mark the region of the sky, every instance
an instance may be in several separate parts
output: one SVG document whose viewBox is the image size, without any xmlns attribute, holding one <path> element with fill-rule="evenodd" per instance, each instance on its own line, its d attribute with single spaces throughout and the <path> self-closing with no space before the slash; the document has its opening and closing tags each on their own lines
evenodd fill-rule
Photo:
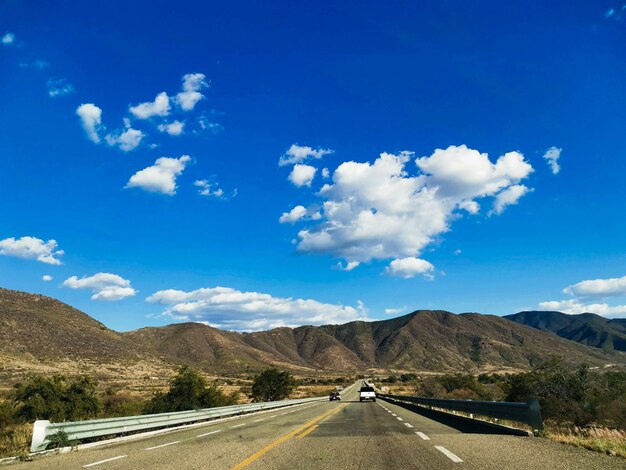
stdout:
<svg viewBox="0 0 626 470">
<path fill-rule="evenodd" d="M 626 170 L 623 138 L 626 124 L 626 3 L 613 1 L 525 2 L 400 1 L 384 2 L 193 2 L 149 1 L 66 2 L 2 0 L 0 12 L 0 286 L 52 296 L 86 312 L 118 332 L 188 320 L 237 331 L 391 318 L 423 308 L 502 315 L 532 309 L 626 317 Z"/>
</svg>

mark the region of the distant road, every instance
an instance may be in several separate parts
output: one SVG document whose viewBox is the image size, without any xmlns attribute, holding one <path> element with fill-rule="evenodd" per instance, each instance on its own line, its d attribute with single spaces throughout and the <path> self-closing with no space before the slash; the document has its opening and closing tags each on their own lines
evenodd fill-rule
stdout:
<svg viewBox="0 0 626 470">
<path fill-rule="evenodd" d="M 609 470 L 626 468 L 626 460 L 563 445 L 539 438 L 494 434 L 478 426 L 471 429 L 451 423 L 443 424 L 382 400 L 360 403 L 358 399 L 358 387 L 352 387 L 341 402 L 322 402 L 251 415 L 134 441 L 39 459 L 33 462 L 16 464 L 14 468 L 47 469 L 196 469 L 302 470 L 313 469 L 369 470 L 384 469 L 449 469 L 453 468 L 482 469 L 554 469 Z"/>
</svg>

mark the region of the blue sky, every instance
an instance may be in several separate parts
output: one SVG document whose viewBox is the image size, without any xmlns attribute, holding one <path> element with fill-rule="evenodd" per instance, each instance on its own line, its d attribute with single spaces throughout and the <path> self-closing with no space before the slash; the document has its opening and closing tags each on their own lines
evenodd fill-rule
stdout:
<svg viewBox="0 0 626 470">
<path fill-rule="evenodd" d="M 303 2 L 135 2 L 51 2 L 0 2 L 0 252 L 0 286 L 58 297 L 119 331 L 180 321 L 199 321 L 224 328 L 242 330 L 387 318 L 422 308 L 504 315 L 527 309 L 594 312 L 611 317 L 626 317 L 626 196 L 623 136 L 626 126 L 626 7 L 619 2 L 476 2 L 342 2 L 338 5 Z"/>
</svg>

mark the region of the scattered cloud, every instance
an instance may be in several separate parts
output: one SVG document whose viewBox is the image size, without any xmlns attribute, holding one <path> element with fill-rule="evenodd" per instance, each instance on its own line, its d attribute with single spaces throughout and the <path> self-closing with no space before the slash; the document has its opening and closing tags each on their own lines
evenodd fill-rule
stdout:
<svg viewBox="0 0 626 470">
<path fill-rule="evenodd" d="M 543 156 L 543 157 L 547 162 L 553 174 L 557 175 L 560 171 L 560 166 L 558 162 L 561 154 L 562 149 L 554 146 L 548 149 Z"/>
<path fill-rule="evenodd" d="M 93 293 L 91 300 L 112 301 L 116 301 L 127 297 L 134 296 L 137 292 L 131 285 L 130 281 L 115 274 L 101 272 L 89 277 L 84 276 L 79 279 L 75 275 L 65 280 L 62 285 L 74 289 L 90 289 Z"/>
<path fill-rule="evenodd" d="M 289 175 L 288 178 L 295 186 L 299 187 L 304 186 L 308 186 L 310 187 L 316 173 L 316 168 L 312 166 L 303 164 L 296 164 Z"/>
<path fill-rule="evenodd" d="M 605 12 L 604 16 L 606 19 L 621 20 L 622 20 L 623 16 L 626 11 L 626 3 L 621 6 L 622 7 L 618 6 L 610 8 Z"/>
<path fill-rule="evenodd" d="M 74 86 L 64 78 L 60 78 L 56 79 L 52 78 L 47 81 L 48 95 L 53 98 L 58 97 L 65 96 L 71 94 L 75 92 Z"/>
<path fill-rule="evenodd" d="M 10 32 L 7 32 L 3 37 L 2 35 L 1 41 L 3 45 L 12 45 L 15 41 L 16 38 L 14 34 Z"/>
<path fill-rule="evenodd" d="M 351 271 L 356 268 L 360 265 L 360 262 L 356 261 L 349 261 L 351 262 L 347 262 L 344 264 L 340 262 L 335 265 L 336 269 L 347 272 Z"/>
<path fill-rule="evenodd" d="M 201 89 L 208 87 L 208 85 L 205 79 L 205 75 L 201 73 L 185 74 L 182 79 L 183 83 L 181 92 L 176 95 L 176 102 L 183 111 L 191 111 L 200 100 L 205 97 L 200 92 Z"/>
<path fill-rule="evenodd" d="M 334 150 L 321 148 L 315 149 L 308 146 L 300 146 L 296 144 L 292 144 L 290 147 L 279 160 L 279 166 L 283 166 L 300 163 L 310 159 L 320 159 L 325 155 L 334 153 Z"/>
<path fill-rule="evenodd" d="M 212 183 L 205 179 L 201 180 L 197 180 L 194 182 L 194 186 L 198 187 L 198 194 L 205 196 L 213 196 L 219 198 L 224 197 L 224 191 L 219 187 L 218 183 Z"/>
<path fill-rule="evenodd" d="M 403 308 L 388 308 L 384 310 L 384 313 L 388 315 L 396 315 L 401 313 L 406 310 L 406 307 L 401 307 Z"/>
<path fill-rule="evenodd" d="M 40 262 L 53 265 L 60 265 L 61 261 L 57 258 L 64 254 L 64 250 L 57 250 L 58 245 L 55 240 L 50 240 L 46 241 L 34 237 L 26 236 L 18 239 L 11 237 L 0 241 L 0 255 L 15 257 L 26 259 L 34 259 Z"/>
<path fill-rule="evenodd" d="M 184 127 L 184 122 L 176 120 L 169 123 L 165 123 L 158 125 L 158 130 L 161 132 L 165 132 L 170 135 L 175 136 L 182 135 Z"/>
<path fill-rule="evenodd" d="M 414 257 L 408 257 L 393 260 L 386 269 L 386 271 L 389 275 L 402 277 L 407 279 L 415 277 L 417 275 L 422 275 L 427 279 L 431 280 L 435 277 L 433 275 L 434 267 L 431 263 L 425 260 Z"/>
<path fill-rule="evenodd" d="M 50 65 L 47 61 L 39 59 L 38 59 L 31 62 L 20 62 L 19 66 L 22 68 L 29 68 L 31 67 L 36 69 L 40 71 L 48 68 Z"/>
<path fill-rule="evenodd" d="M 76 111 L 81 120 L 81 123 L 90 140 L 95 143 L 100 143 L 100 138 L 99 133 L 102 128 L 102 123 L 101 119 L 102 111 L 99 107 L 91 103 L 86 103 L 79 106 Z"/>
<path fill-rule="evenodd" d="M 53 280 L 53 277 L 49 275 L 43 275 L 42 278 L 43 281 L 48 282 L 49 282 Z"/>
<path fill-rule="evenodd" d="M 533 169 L 519 152 L 507 152 L 492 163 L 486 155 L 462 145 L 436 150 L 431 156 L 414 159 L 413 152 L 384 153 L 372 163 L 344 162 L 333 172 L 331 184 L 324 184 L 317 194 L 322 199 L 321 222 L 303 229 L 298 234 L 297 250 L 301 252 L 331 254 L 348 262 L 367 262 L 374 259 L 394 259 L 415 258 L 440 235 L 448 231 L 453 220 L 459 217 L 459 209 L 471 215 L 480 213 L 480 206 L 476 200 L 493 199 L 493 213 L 498 214 L 530 190 L 518 183 L 529 176 Z M 289 179 L 298 186 L 310 185 L 316 168 L 310 167 L 309 174 Z M 417 165 L 417 174 L 411 175 L 407 164 L 412 160 Z"/>
<path fill-rule="evenodd" d="M 145 135 L 142 131 L 128 127 L 122 131 L 116 131 L 115 133 L 107 134 L 105 137 L 107 144 L 111 146 L 117 146 L 121 150 L 125 152 L 131 151 L 138 147 L 145 136 Z"/>
<path fill-rule="evenodd" d="M 321 174 L 324 179 L 328 179 L 330 176 L 330 172 L 328 168 L 324 168 L 321 170 Z"/>
<path fill-rule="evenodd" d="M 284 212 L 279 219 L 279 223 L 290 223 L 292 224 L 300 220 L 318 220 L 322 217 L 319 211 L 312 209 L 308 209 L 303 206 L 299 205 L 296 206 L 288 212 Z"/>
<path fill-rule="evenodd" d="M 221 328 L 240 331 L 253 331 L 284 326 L 293 327 L 304 325 L 317 325 L 339 323 L 367 319 L 367 311 L 360 301 L 356 307 L 322 303 L 311 299 L 300 299 L 275 297 L 269 294 L 254 292 L 245 292 L 226 287 L 210 287 L 187 292 L 179 290 L 161 290 L 146 298 L 148 302 L 165 305 L 164 316 L 180 321 L 208 322 Z"/>
<path fill-rule="evenodd" d="M 170 111 L 169 97 L 166 92 L 161 92 L 155 97 L 154 101 L 141 103 L 138 105 L 129 107 L 129 112 L 139 119 L 148 119 L 155 116 L 168 116 Z"/>
<path fill-rule="evenodd" d="M 197 120 L 197 124 L 201 131 L 194 131 L 197 133 L 205 131 L 209 132 L 213 134 L 216 134 L 224 130 L 223 126 L 217 122 L 209 120 L 206 116 L 202 116 Z"/>
<path fill-rule="evenodd" d="M 626 314 L 626 305 L 609 306 L 608 304 L 604 303 L 585 304 L 577 300 L 564 300 L 560 301 L 555 301 L 541 302 L 538 306 L 538 310 L 545 311 L 557 311 L 569 314 L 594 313 L 603 316 L 613 316 Z"/>
<path fill-rule="evenodd" d="M 176 184 L 176 179 L 183 171 L 191 159 L 188 155 L 184 155 L 179 158 L 162 157 L 156 160 L 155 164 L 137 172 L 130 179 L 125 187 L 128 188 L 138 187 L 146 191 L 159 193 L 169 195 L 175 195 L 177 187 Z"/>
<path fill-rule="evenodd" d="M 563 292 L 567 294 L 579 297 L 588 297 L 592 296 L 603 297 L 623 295 L 626 295 L 626 276 L 619 278 L 600 279 L 590 280 L 585 280 L 565 288 Z"/>
<path fill-rule="evenodd" d="M 458 255 L 462 254 L 462 250 L 461 249 L 458 249 L 454 250 L 453 254 L 458 256 Z"/>
</svg>

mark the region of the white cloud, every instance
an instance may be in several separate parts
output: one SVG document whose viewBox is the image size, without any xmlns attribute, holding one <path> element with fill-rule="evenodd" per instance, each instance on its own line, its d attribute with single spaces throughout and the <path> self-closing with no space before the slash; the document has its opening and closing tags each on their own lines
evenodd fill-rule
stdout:
<svg viewBox="0 0 626 470">
<path fill-rule="evenodd" d="M 89 139 L 96 143 L 100 142 L 99 132 L 102 127 L 101 119 L 102 111 L 99 107 L 91 103 L 86 103 L 79 106 L 76 111 L 77 115 L 80 117 L 82 125 Z"/>
<path fill-rule="evenodd" d="M 569 314 L 594 313 L 603 316 L 612 316 L 626 314 L 626 305 L 609 306 L 607 303 L 584 304 L 577 300 L 563 300 L 561 301 L 555 301 L 541 302 L 538 306 L 538 310 L 545 311 L 557 311 Z"/>
<path fill-rule="evenodd" d="M 151 166 L 139 171 L 132 176 L 125 187 L 128 188 L 138 187 L 147 191 L 160 193 L 173 196 L 176 192 L 176 178 L 184 171 L 186 164 L 192 159 L 188 156 L 184 155 L 177 159 L 175 158 L 162 157 L 156 160 L 155 164 Z"/>
<path fill-rule="evenodd" d="M 42 278 L 43 281 L 48 282 L 49 282 L 53 280 L 53 277 L 49 275 L 43 275 Z"/>
<path fill-rule="evenodd" d="M 406 308 L 407 307 L 403 307 L 401 308 L 388 308 L 384 310 L 384 313 L 388 315 L 396 315 L 402 313 Z"/>
<path fill-rule="evenodd" d="M 429 262 L 425 260 L 413 257 L 408 257 L 406 258 L 396 259 L 392 261 L 386 269 L 386 272 L 390 275 L 402 277 L 408 279 L 420 274 L 426 278 L 432 280 L 433 276 L 434 266 Z"/>
<path fill-rule="evenodd" d="M 360 262 L 356 261 L 349 261 L 351 262 L 347 262 L 344 266 L 344 264 L 340 262 L 336 264 L 336 268 L 341 271 L 345 271 L 347 272 L 351 271 L 360 265 Z"/>
<path fill-rule="evenodd" d="M 561 154 L 562 149 L 557 147 L 553 146 L 546 151 L 543 157 L 547 162 L 553 174 L 557 175 L 560 171 L 560 166 L 558 162 Z"/>
<path fill-rule="evenodd" d="M 1 41 L 3 45 L 10 45 L 14 43 L 15 39 L 16 39 L 14 34 L 10 32 L 9 32 L 2 36 L 2 37 Z"/>
<path fill-rule="evenodd" d="M 185 74 L 182 79 L 183 83 L 182 88 L 184 90 L 176 95 L 176 101 L 177 103 L 183 111 L 191 111 L 200 100 L 205 97 L 200 92 L 201 88 L 209 87 L 205 79 L 205 75 L 200 73 Z"/>
<path fill-rule="evenodd" d="M 71 94 L 75 92 L 73 85 L 63 78 L 55 79 L 50 78 L 47 82 L 48 94 L 52 98 L 64 96 Z"/>
<path fill-rule="evenodd" d="M 626 295 L 626 276 L 619 278 L 600 279 L 590 280 L 585 280 L 567 287 L 563 291 L 564 293 L 580 297 L 594 296 L 604 297 L 622 295 Z"/>
<path fill-rule="evenodd" d="M 495 214 L 501 214 L 507 206 L 516 204 L 522 196 L 529 192 L 529 188 L 524 185 L 513 185 L 500 192 L 496 197 L 494 202 L 492 211 L 490 211 L 490 215 Z"/>
<path fill-rule="evenodd" d="M 329 178 L 330 176 L 330 172 L 328 168 L 323 168 L 321 172 L 322 177 L 325 179 Z"/>
<path fill-rule="evenodd" d="M 479 207 L 475 200 L 489 197 L 496 198 L 501 194 L 497 207 L 501 211 L 528 190 L 517 184 L 532 172 L 532 168 L 519 152 L 509 152 L 492 163 L 486 155 L 462 145 L 436 150 L 431 156 L 415 159 L 419 172 L 412 176 L 405 166 L 413 157 L 412 152 L 402 152 L 396 155 L 384 153 L 372 163 L 343 162 L 334 172 L 331 184 L 325 184 L 317 194 L 322 198 L 322 222 L 299 231 L 298 252 L 329 253 L 350 262 L 365 262 L 375 259 L 416 257 L 441 234 L 449 230 L 460 209 L 470 214 L 478 213 Z"/>
<path fill-rule="evenodd" d="M 113 301 L 120 300 L 127 297 L 136 295 L 137 291 L 131 287 L 130 281 L 115 274 L 101 272 L 89 277 L 84 276 L 79 279 L 75 276 L 70 277 L 63 282 L 63 286 L 75 289 L 90 289 L 93 293 L 91 300 Z"/>
<path fill-rule="evenodd" d="M 184 122 L 176 120 L 170 123 L 161 124 L 157 127 L 160 132 L 165 132 L 170 135 L 175 136 L 181 135 L 183 131 L 184 127 Z"/>
<path fill-rule="evenodd" d="M 290 223 L 292 224 L 300 220 L 318 220 L 322 217 L 318 210 L 304 208 L 306 207 L 299 205 L 294 207 L 291 211 L 283 213 L 279 219 L 279 223 Z"/>
<path fill-rule="evenodd" d="M 289 175 L 288 178 L 292 183 L 298 187 L 304 186 L 308 186 L 310 187 L 316 173 L 316 168 L 308 165 L 302 164 L 296 164 Z"/>
<path fill-rule="evenodd" d="M 0 255 L 15 257 L 26 259 L 34 259 L 40 262 L 53 265 L 60 265 L 61 261 L 57 258 L 64 254 L 64 250 L 57 250 L 58 243 L 54 240 L 44 241 L 34 237 L 26 236 L 18 239 L 11 237 L 0 241 Z"/>
<path fill-rule="evenodd" d="M 194 186 L 199 187 L 198 194 L 205 196 L 212 196 L 220 198 L 224 195 L 224 191 L 219 187 L 218 183 L 212 183 L 205 179 L 201 180 L 197 180 L 194 182 Z"/>
<path fill-rule="evenodd" d="M 166 92 L 161 92 L 155 97 L 154 101 L 141 103 L 136 106 L 129 106 L 129 112 L 139 119 L 147 119 L 156 116 L 166 116 L 169 114 L 170 110 L 169 98 Z"/>
<path fill-rule="evenodd" d="M 244 292 L 228 287 L 201 288 L 190 292 L 176 290 L 165 290 L 157 292 L 147 298 L 148 302 L 167 305 L 164 315 L 180 321 L 207 321 L 222 328 L 243 331 L 249 331 L 272 328 L 282 326 L 318 325 L 367 319 L 365 309 L 361 302 L 355 307 L 323 303 L 310 299 L 281 298 L 258 292 Z"/>
<path fill-rule="evenodd" d="M 300 146 L 293 143 L 283 156 L 280 157 L 279 162 L 279 166 L 282 166 L 304 162 L 309 159 L 320 159 L 325 155 L 334 153 L 334 150 L 321 148 L 315 149 L 308 146 Z"/>
<path fill-rule="evenodd" d="M 460 249 L 456 249 L 453 253 L 453 254 L 458 256 L 458 255 L 462 254 L 462 250 Z"/>
<path fill-rule="evenodd" d="M 145 135 L 142 131 L 128 127 L 123 131 L 106 135 L 105 139 L 108 145 L 113 146 L 117 146 L 122 151 L 126 152 L 134 150 L 141 142 Z"/>
</svg>

